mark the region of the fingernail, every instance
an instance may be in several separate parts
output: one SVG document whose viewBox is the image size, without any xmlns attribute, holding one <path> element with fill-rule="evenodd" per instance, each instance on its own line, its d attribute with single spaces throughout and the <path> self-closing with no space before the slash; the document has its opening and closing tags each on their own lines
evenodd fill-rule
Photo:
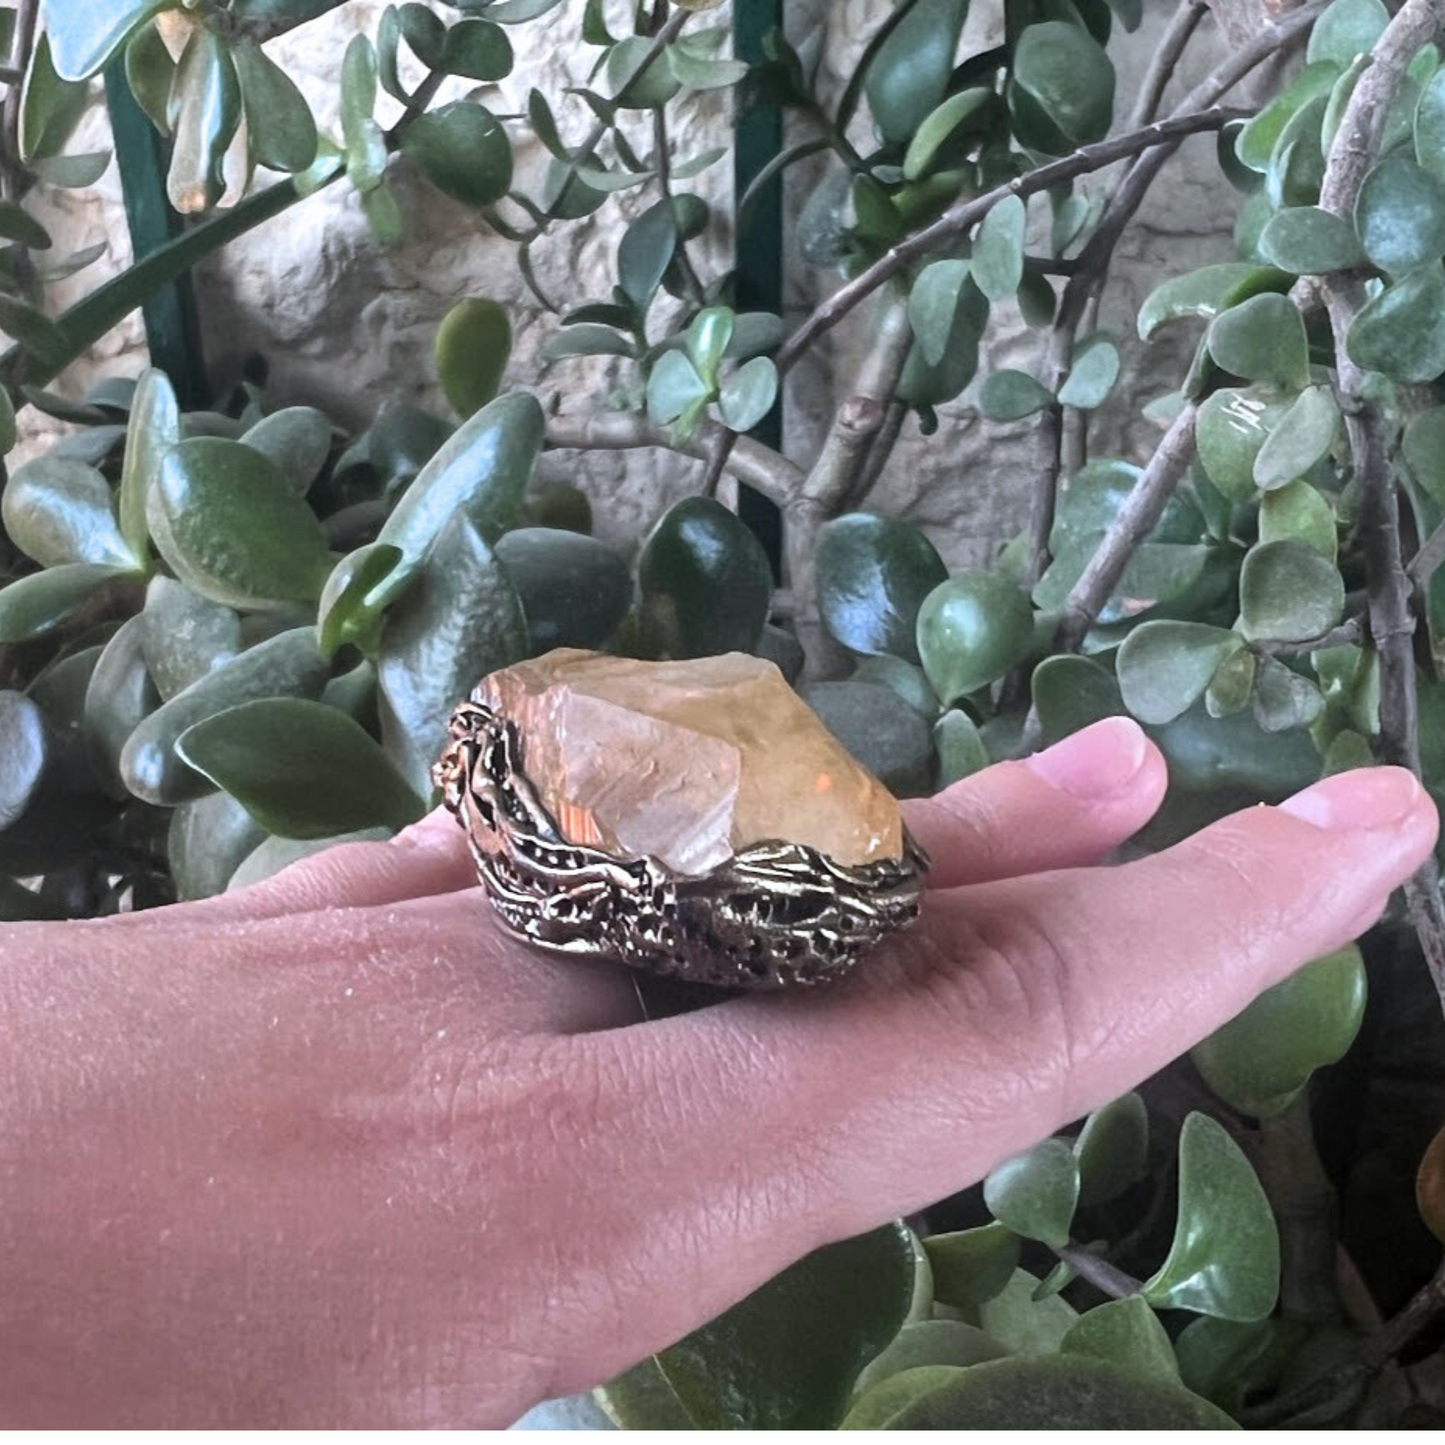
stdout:
<svg viewBox="0 0 1445 1445">
<path fill-rule="evenodd" d="M 1423 791 L 1413 774 L 1404 768 L 1384 766 L 1354 770 L 1324 779 L 1281 803 L 1279 810 L 1322 829 L 1339 830 L 1388 830 L 1406 821 L 1418 806 Z"/>
<path fill-rule="evenodd" d="M 1077 799 L 1097 801 L 1121 794 L 1139 773 L 1148 753 L 1147 739 L 1137 724 L 1129 718 L 1113 717 L 1085 728 L 1047 749 L 1026 759 L 1025 765 L 1050 786 Z"/>
</svg>

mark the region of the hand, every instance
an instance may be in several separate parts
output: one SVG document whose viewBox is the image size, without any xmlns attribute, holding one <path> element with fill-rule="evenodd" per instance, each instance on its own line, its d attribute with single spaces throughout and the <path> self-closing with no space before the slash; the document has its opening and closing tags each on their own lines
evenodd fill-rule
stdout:
<svg viewBox="0 0 1445 1445">
<path fill-rule="evenodd" d="M 538 1399 L 592 1386 L 700 1325 L 815 1246 L 863 1231 L 973 1183 L 998 1162 L 1142 1081 L 1305 961 L 1360 935 L 1436 842 L 1436 811 L 1408 773 L 1383 768 L 1333 777 L 1280 806 L 1235 814 L 1168 851 L 1121 867 L 1094 866 L 1149 818 L 1165 792 L 1165 763 L 1132 723 L 1116 718 L 1025 762 L 999 765 L 907 811 L 936 865 L 920 926 L 842 983 L 811 994 L 733 999 L 693 1014 L 643 1024 L 624 971 L 551 958 L 505 939 L 494 928 L 453 820 L 436 815 L 394 843 L 341 846 L 236 895 L 93 923 L 17 925 L 0 931 L 0 1423 L 10 1427 L 504 1426 Z"/>
</svg>

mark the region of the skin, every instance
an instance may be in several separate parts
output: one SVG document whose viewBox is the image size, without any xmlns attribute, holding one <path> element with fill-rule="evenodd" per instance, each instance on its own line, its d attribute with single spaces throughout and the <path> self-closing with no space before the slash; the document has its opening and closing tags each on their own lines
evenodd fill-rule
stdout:
<svg viewBox="0 0 1445 1445">
<path fill-rule="evenodd" d="M 343 846 L 225 898 L 91 923 L 11 925 L 0 933 L 0 1426 L 13 1427 L 505 1426 L 538 1399 L 588 1388 L 705 1322 L 807 1251 L 919 1208 L 978 1180 L 995 1164 L 1144 1080 L 1298 966 L 1362 933 L 1436 842 L 1436 811 L 1408 774 L 1385 768 L 1335 776 L 1282 806 L 1237 813 L 1165 853 L 1121 866 L 1100 865 L 1160 804 L 1164 761 L 1133 724 L 1116 718 L 1026 762 L 998 765 L 907 811 L 936 863 L 921 925 L 838 985 L 803 995 L 733 999 L 685 1016 L 641 1023 L 632 983 L 620 970 L 549 958 L 495 931 L 452 819 L 434 816 L 394 843 Z"/>
</svg>

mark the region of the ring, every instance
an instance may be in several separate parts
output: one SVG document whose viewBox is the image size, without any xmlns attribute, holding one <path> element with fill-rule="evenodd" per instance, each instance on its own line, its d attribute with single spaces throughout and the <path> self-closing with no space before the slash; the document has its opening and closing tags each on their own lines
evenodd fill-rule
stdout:
<svg viewBox="0 0 1445 1445">
<path fill-rule="evenodd" d="M 917 918 L 928 859 L 906 828 L 893 796 L 844 750 L 770 662 L 739 653 L 686 661 L 644 662 L 568 648 L 487 675 L 451 717 L 450 743 L 432 773 L 464 831 L 481 881 L 503 926 L 518 938 L 566 954 L 610 959 L 660 975 L 730 988 L 773 989 L 818 983 L 844 973 L 884 938 Z"/>
</svg>

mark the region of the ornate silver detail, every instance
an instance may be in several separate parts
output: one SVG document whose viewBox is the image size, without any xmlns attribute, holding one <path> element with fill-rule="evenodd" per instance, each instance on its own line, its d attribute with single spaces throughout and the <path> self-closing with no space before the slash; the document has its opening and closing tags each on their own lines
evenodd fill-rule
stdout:
<svg viewBox="0 0 1445 1445">
<path fill-rule="evenodd" d="M 451 721 L 451 742 L 432 772 L 464 830 L 481 880 L 503 925 L 518 938 L 567 954 L 606 957 L 659 974 L 730 988 L 772 989 L 814 984 L 843 973 L 880 940 L 916 919 L 929 860 L 905 829 L 904 857 L 845 868 L 815 849 L 784 841 L 756 843 L 702 876 L 679 875 L 652 857 L 620 858 L 564 839 L 521 766 L 523 749 L 515 725 L 475 699 L 460 704 Z"/>
</svg>

